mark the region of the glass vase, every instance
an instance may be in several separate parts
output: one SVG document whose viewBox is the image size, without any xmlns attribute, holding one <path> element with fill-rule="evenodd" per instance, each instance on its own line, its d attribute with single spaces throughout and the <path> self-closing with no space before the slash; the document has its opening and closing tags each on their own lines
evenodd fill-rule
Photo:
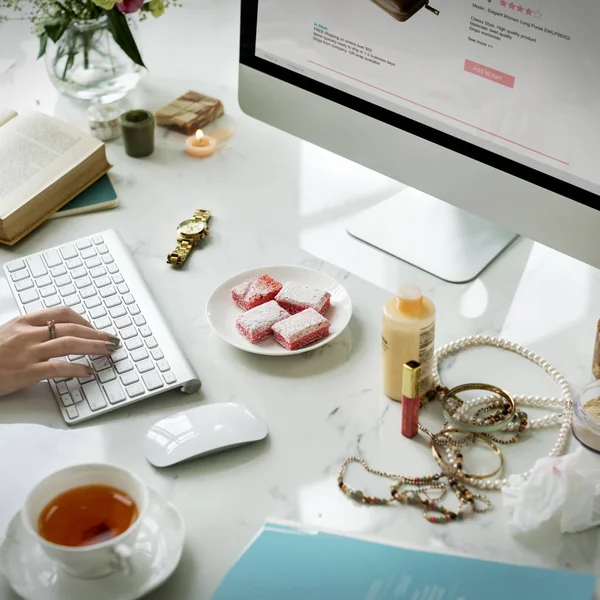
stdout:
<svg viewBox="0 0 600 600">
<path fill-rule="evenodd" d="M 105 103 L 117 101 L 125 96 L 137 86 L 142 74 L 142 68 L 131 60 L 115 41 L 108 28 L 106 16 L 97 19 L 72 21 L 63 35 L 56 44 L 49 43 L 45 54 L 47 71 L 54 86 L 62 93 L 75 99 Z M 139 42 L 137 38 L 137 24 L 131 19 L 130 28 L 139 49 Z"/>
</svg>

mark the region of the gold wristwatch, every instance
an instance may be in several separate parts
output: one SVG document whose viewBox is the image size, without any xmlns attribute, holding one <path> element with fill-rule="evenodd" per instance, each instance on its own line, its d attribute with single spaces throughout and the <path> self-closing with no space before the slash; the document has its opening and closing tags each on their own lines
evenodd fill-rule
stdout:
<svg viewBox="0 0 600 600">
<path fill-rule="evenodd" d="M 183 265 L 193 249 L 201 239 L 205 238 L 209 233 L 209 221 L 211 217 L 211 212 L 207 210 L 197 210 L 194 214 L 193 218 L 186 220 L 179 224 L 177 231 L 177 245 L 174 251 L 168 254 L 167 259 L 167 263 L 177 266 Z"/>
</svg>

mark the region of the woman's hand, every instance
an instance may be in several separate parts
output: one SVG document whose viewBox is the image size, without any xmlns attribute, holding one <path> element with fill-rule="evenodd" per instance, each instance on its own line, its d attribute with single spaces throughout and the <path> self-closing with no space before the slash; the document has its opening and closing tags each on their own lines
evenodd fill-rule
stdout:
<svg viewBox="0 0 600 600">
<path fill-rule="evenodd" d="M 0 397 L 49 378 L 86 378 L 93 374 L 93 370 L 88 366 L 63 360 L 50 360 L 71 355 L 110 355 L 120 344 L 119 339 L 97 329 L 71 309 L 66 307 L 60 307 L 16 318 L 0 326 Z M 54 320 L 56 338 L 51 341 L 48 323 Z"/>
</svg>

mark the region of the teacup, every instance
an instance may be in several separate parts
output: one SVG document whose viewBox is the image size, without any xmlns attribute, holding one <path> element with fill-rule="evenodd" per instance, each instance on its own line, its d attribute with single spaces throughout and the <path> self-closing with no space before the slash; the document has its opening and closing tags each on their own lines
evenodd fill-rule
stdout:
<svg viewBox="0 0 600 600">
<path fill-rule="evenodd" d="M 106 464 L 99 463 L 78 465 L 55 472 L 39 482 L 26 498 L 21 514 L 22 523 L 26 531 L 36 539 L 47 556 L 62 566 L 66 572 L 75 577 L 84 578 L 96 578 L 106 576 L 117 571 L 130 573 L 133 547 L 148 509 L 149 496 L 147 486 L 132 472 L 124 468 Z M 55 544 L 41 537 L 38 531 L 38 518 L 49 502 L 61 494 L 75 488 L 90 485 L 101 485 L 114 487 L 128 494 L 137 505 L 138 517 L 126 531 L 116 537 L 93 545 L 73 547 Z"/>
</svg>

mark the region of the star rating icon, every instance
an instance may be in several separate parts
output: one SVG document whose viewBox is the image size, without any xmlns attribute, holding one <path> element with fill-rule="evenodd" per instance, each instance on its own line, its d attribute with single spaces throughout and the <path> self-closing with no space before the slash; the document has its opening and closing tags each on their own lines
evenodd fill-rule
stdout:
<svg viewBox="0 0 600 600">
<path fill-rule="evenodd" d="M 542 13 L 538 10 L 536 10 L 533 14 L 537 19 L 541 19 L 542 15 Z"/>
<path fill-rule="evenodd" d="M 533 12 L 531 9 L 527 8 L 526 10 L 526 14 L 529 16 L 532 16 Z"/>
<path fill-rule="evenodd" d="M 520 5 L 517 7 L 517 11 L 521 13 L 524 11 L 524 7 Z"/>
<path fill-rule="evenodd" d="M 509 5 L 509 8 L 512 10 L 514 10 L 516 6 L 512 1 Z"/>
<path fill-rule="evenodd" d="M 507 5 L 507 0 L 500 0 L 500 4 L 502 7 L 506 7 Z"/>
</svg>

